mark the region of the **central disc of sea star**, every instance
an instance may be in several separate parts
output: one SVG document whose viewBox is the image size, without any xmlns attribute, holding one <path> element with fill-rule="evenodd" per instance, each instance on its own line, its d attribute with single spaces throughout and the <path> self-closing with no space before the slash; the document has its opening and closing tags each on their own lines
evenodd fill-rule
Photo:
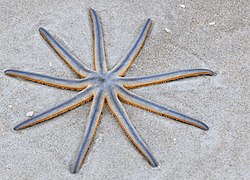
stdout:
<svg viewBox="0 0 250 180">
<path fill-rule="evenodd" d="M 136 106 L 181 122 L 195 126 L 204 130 L 208 130 L 208 126 L 202 122 L 156 103 L 139 96 L 127 90 L 128 89 L 171 81 L 184 78 L 203 75 L 215 75 L 212 71 L 205 69 L 192 69 L 141 77 L 123 77 L 130 66 L 138 54 L 143 45 L 149 30 L 152 23 L 150 19 L 147 20 L 134 44 L 125 57 L 114 67 L 108 71 L 106 63 L 103 36 L 100 20 L 92 8 L 89 12 L 92 23 L 94 43 L 94 70 L 89 69 L 79 60 L 69 52 L 47 31 L 43 28 L 38 28 L 42 36 L 58 54 L 74 71 L 81 79 L 66 79 L 29 72 L 9 69 L 4 71 L 6 75 L 13 76 L 43 84 L 50 86 L 54 86 L 63 89 L 76 90 L 81 91 L 73 97 L 58 105 L 19 124 L 14 127 L 15 130 L 21 130 L 50 119 L 83 104 L 88 101 L 93 100 L 82 142 L 79 149 L 76 159 L 71 169 L 72 174 L 79 171 L 83 163 L 96 131 L 105 102 L 107 102 L 109 108 L 116 118 L 130 140 L 150 164 L 151 166 L 156 167 L 158 163 L 149 150 L 147 146 L 140 137 L 130 120 L 120 100 L 132 105 Z"/>
</svg>

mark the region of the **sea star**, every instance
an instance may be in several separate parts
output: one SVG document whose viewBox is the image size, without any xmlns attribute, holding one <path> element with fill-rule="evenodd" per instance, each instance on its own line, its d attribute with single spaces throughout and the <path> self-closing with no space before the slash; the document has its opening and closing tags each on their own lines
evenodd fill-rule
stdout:
<svg viewBox="0 0 250 180">
<path fill-rule="evenodd" d="M 127 103 L 170 118 L 188 124 L 195 126 L 204 130 L 208 130 L 208 126 L 204 123 L 163 106 L 139 96 L 127 90 L 128 89 L 171 81 L 184 78 L 203 75 L 214 75 L 213 71 L 205 69 L 192 69 L 141 77 L 123 77 L 143 46 L 145 40 L 152 23 L 151 19 L 147 20 L 134 44 L 125 57 L 109 71 L 107 69 L 104 45 L 103 34 L 100 20 L 95 11 L 90 8 L 89 12 L 92 23 L 94 44 L 94 71 L 88 68 L 68 51 L 47 31 L 43 28 L 39 28 L 40 34 L 66 63 L 82 79 L 66 79 L 29 72 L 9 69 L 4 71 L 6 75 L 13 76 L 35 82 L 64 89 L 81 91 L 77 95 L 54 107 L 44 112 L 22 122 L 14 127 L 14 130 L 21 130 L 52 118 L 79 106 L 93 99 L 84 136 L 76 159 L 71 169 L 71 173 L 77 173 L 80 169 L 83 163 L 95 134 L 105 102 L 107 103 L 109 108 L 128 137 L 135 146 L 146 159 L 152 167 L 156 167 L 158 163 L 149 150 L 147 146 L 140 137 L 130 120 L 120 100 Z"/>
</svg>

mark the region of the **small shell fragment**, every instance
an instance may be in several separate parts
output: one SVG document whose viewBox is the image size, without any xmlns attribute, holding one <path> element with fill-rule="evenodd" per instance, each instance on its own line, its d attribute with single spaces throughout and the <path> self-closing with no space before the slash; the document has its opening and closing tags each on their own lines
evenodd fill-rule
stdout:
<svg viewBox="0 0 250 180">
<path fill-rule="evenodd" d="M 210 26 L 215 25 L 215 22 L 210 22 L 209 24 Z"/>
<path fill-rule="evenodd" d="M 32 117 L 34 115 L 34 111 L 30 111 L 28 112 L 27 112 L 26 116 L 28 117 Z"/>
<path fill-rule="evenodd" d="M 182 8 L 185 8 L 185 5 L 184 4 L 180 4 L 181 9 Z"/>
<path fill-rule="evenodd" d="M 167 28 L 165 28 L 165 30 L 167 33 L 171 32 L 171 30 Z"/>
</svg>

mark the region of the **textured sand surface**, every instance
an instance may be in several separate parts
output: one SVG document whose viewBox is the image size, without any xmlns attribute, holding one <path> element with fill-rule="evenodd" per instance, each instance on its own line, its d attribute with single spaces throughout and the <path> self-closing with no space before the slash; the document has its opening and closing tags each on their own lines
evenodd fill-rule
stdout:
<svg viewBox="0 0 250 180">
<path fill-rule="evenodd" d="M 250 138 L 249 111 L 250 95 L 249 89 L 250 63 L 250 37 L 248 1 L 221 0 L 215 1 L 183 1 L 167 0 L 155 1 L 149 0 L 143 1 L 92 1 L 74 0 L 70 1 L 46 0 L 0 0 L 0 95 L 1 99 L 0 112 L 0 179 L 159 179 L 250 179 Z M 65 65 L 40 36 L 38 32 L 38 27 L 44 27 L 66 45 L 70 51 L 81 59 L 89 67 L 93 68 L 92 35 L 88 13 L 88 7 L 94 8 L 101 18 L 104 31 L 107 59 L 109 68 L 113 67 L 126 53 L 148 17 L 153 19 L 153 26 L 143 49 L 126 76 L 150 75 L 156 73 L 173 71 L 191 68 L 207 68 L 215 71 L 218 76 L 192 78 L 164 84 L 135 89 L 133 92 L 203 121 L 211 128 L 208 132 L 130 106 L 124 105 L 132 122 L 161 165 L 157 168 L 152 168 L 130 142 L 108 109 L 104 109 L 101 122 L 90 150 L 83 166 L 79 173 L 74 175 L 70 174 L 69 170 L 79 146 L 90 107 L 89 103 L 47 122 L 19 132 L 15 132 L 11 129 L 18 123 L 27 118 L 26 113 L 33 110 L 36 114 L 72 96 L 75 92 L 49 87 L 18 79 L 5 76 L 3 70 L 9 68 L 31 71 L 60 77 L 77 78 L 75 74 Z M 165 28 L 171 31 L 166 32 Z"/>
</svg>

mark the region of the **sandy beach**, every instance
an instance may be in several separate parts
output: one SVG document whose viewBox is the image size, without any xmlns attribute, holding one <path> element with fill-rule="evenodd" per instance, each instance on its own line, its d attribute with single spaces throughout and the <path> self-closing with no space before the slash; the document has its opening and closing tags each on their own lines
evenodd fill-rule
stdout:
<svg viewBox="0 0 250 180">
<path fill-rule="evenodd" d="M 81 0 L 65 1 L 35 0 L 13 1 L 1 0 L 0 5 L 0 113 L 0 179 L 146 179 L 250 179 L 250 128 L 249 121 L 250 111 L 249 107 L 250 101 L 249 83 L 250 69 L 250 35 L 249 2 L 228 0 L 208 1 L 182 1 L 166 0 L 154 1 L 150 0 L 140 1 L 85 1 Z M 27 113 L 36 115 L 73 96 L 77 91 L 63 90 L 7 76 L 2 72 L 6 69 L 16 69 L 40 73 L 57 77 L 79 78 L 60 58 L 43 39 L 38 32 L 38 27 L 44 27 L 52 34 L 88 67 L 93 69 L 93 43 L 90 18 L 88 12 L 89 7 L 95 9 L 101 19 L 104 35 L 107 63 L 109 70 L 125 56 L 147 19 L 151 17 L 153 24 L 143 48 L 127 73 L 127 77 L 143 76 L 186 69 L 203 68 L 216 72 L 217 76 L 200 76 L 131 90 L 130 91 L 204 122 L 210 127 L 209 131 L 204 131 L 195 127 L 124 104 L 127 114 L 159 163 L 158 168 L 152 168 L 127 137 L 107 107 L 103 111 L 100 124 L 86 159 L 79 173 L 71 174 L 69 170 L 73 162 L 83 135 L 91 103 L 86 104 L 44 123 L 17 132 L 12 129 L 15 125 L 28 118 Z"/>
</svg>

